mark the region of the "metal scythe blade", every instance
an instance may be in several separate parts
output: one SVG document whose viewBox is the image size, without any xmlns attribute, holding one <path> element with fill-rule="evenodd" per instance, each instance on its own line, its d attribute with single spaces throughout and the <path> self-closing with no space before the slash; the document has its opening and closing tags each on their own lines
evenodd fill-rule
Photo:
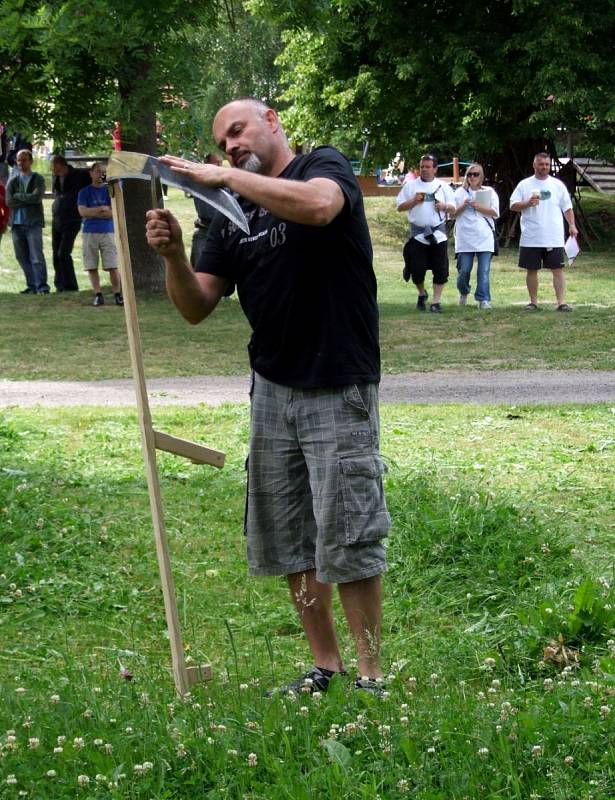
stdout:
<svg viewBox="0 0 615 800">
<path fill-rule="evenodd" d="M 152 156 L 125 151 L 119 151 L 112 154 L 107 164 L 106 173 L 108 181 L 129 178 L 152 180 L 156 175 L 164 183 L 183 190 L 200 199 L 219 211 L 245 233 L 249 233 L 249 227 L 242 210 L 235 198 L 228 193 L 218 188 L 211 188 L 195 181 L 191 177 L 178 174 Z"/>
</svg>

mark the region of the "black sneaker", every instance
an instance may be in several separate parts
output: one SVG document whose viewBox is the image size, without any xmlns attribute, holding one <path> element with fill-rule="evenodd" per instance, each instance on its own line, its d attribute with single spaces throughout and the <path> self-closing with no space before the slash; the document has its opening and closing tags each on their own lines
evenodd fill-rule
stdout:
<svg viewBox="0 0 615 800">
<path fill-rule="evenodd" d="M 304 693 L 309 694 L 316 692 L 326 692 L 333 676 L 337 674 L 343 676 L 348 674 L 344 671 L 337 672 L 314 666 L 300 677 L 292 681 L 285 685 L 266 692 L 265 697 L 271 697 L 277 694 L 283 695 Z"/>
<path fill-rule="evenodd" d="M 433 313 L 442 313 L 441 303 L 432 303 L 430 306 L 430 312 Z"/>
<path fill-rule="evenodd" d="M 38 294 L 36 290 L 30 287 L 27 288 L 18 292 L 22 295 L 33 295 Z"/>
<path fill-rule="evenodd" d="M 118 293 L 114 293 L 114 296 L 115 304 L 119 306 L 123 306 L 124 305 L 123 296 L 119 291 Z"/>
<path fill-rule="evenodd" d="M 423 294 L 419 294 L 417 300 L 416 306 L 417 310 L 424 311 L 426 307 L 426 302 L 429 296 L 430 295 L 426 292 Z"/>
<path fill-rule="evenodd" d="M 104 302 L 104 297 L 102 293 L 98 292 L 99 293 L 96 293 L 94 297 L 93 304 L 95 307 L 103 306 L 105 301 Z"/>
<path fill-rule="evenodd" d="M 387 696 L 387 692 L 383 680 L 376 680 L 366 677 L 357 677 L 353 685 L 354 689 L 366 692 L 378 698 L 383 698 Z"/>
<path fill-rule="evenodd" d="M 50 294 L 50 292 L 49 288 L 41 288 L 37 290 L 37 294 L 40 295 L 46 295 Z"/>
</svg>

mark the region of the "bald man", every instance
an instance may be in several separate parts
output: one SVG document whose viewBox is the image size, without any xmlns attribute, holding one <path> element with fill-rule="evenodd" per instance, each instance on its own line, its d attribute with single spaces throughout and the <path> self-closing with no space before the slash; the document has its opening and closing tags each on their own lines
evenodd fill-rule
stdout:
<svg viewBox="0 0 615 800">
<path fill-rule="evenodd" d="M 281 687 L 279 691 L 326 691 L 333 675 L 346 673 L 336 634 L 332 606 L 332 585 L 337 583 L 344 611 L 357 648 L 359 672 L 353 684 L 357 689 L 380 694 L 381 573 L 386 569 L 384 543 L 390 524 L 383 491 L 384 465 L 379 453 L 378 387 L 380 376 L 376 282 L 372 264 L 372 249 L 360 191 L 348 161 L 336 150 L 327 146 L 296 157 L 291 150 L 276 111 L 254 98 L 242 98 L 221 107 L 213 122 L 213 136 L 232 168 L 192 163 L 171 156 L 161 159 L 181 174 L 188 175 L 207 186 L 225 188 L 237 193 L 251 230 L 247 235 L 219 213 L 214 219 L 194 272 L 189 266 L 178 223 L 168 210 L 148 211 L 147 234 L 150 245 L 164 257 L 168 293 L 184 317 L 194 325 L 207 317 L 234 286 L 253 331 L 248 349 L 253 373 L 250 396 L 252 405 L 246 525 L 249 570 L 252 575 L 285 575 L 311 649 L 314 665 L 305 674 Z"/>
</svg>

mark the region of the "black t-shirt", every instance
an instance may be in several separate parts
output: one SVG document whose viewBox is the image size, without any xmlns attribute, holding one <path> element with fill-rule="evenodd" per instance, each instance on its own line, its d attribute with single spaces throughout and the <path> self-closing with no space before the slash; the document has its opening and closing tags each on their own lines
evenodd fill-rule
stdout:
<svg viewBox="0 0 615 800">
<path fill-rule="evenodd" d="M 296 388 L 319 388 L 380 380 L 380 362 L 376 281 L 372 263 L 372 248 L 361 193 L 348 161 L 335 148 L 321 147 L 306 155 L 295 156 L 278 179 L 305 181 L 317 177 L 333 179 L 343 191 L 345 204 L 339 215 L 327 226 L 310 226 L 285 220 L 242 198 L 238 198 L 249 223 L 250 234 L 246 235 L 220 213 L 215 216 L 196 270 L 225 278 L 237 286 L 239 300 L 252 328 L 252 337 L 248 348 L 252 368 L 270 381 Z"/>
</svg>

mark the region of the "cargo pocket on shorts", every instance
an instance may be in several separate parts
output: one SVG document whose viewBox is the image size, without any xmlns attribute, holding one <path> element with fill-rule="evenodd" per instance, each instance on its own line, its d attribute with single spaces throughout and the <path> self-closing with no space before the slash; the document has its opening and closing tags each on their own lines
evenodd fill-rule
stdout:
<svg viewBox="0 0 615 800">
<path fill-rule="evenodd" d="M 341 496 L 343 507 L 343 543 L 352 544 L 376 541 L 385 537 L 392 523 L 385 502 L 382 476 L 387 469 L 379 455 L 372 454 L 347 456 L 340 459 L 340 474 Z"/>
</svg>

